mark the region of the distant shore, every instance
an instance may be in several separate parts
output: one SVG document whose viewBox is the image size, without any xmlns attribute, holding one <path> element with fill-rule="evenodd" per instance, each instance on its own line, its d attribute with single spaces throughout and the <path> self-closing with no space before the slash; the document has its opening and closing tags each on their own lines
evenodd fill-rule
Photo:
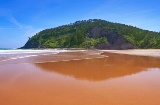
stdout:
<svg viewBox="0 0 160 105">
<path fill-rule="evenodd" d="M 96 52 L 94 51 L 100 52 L 98 51 L 103 52 L 113 53 L 120 54 L 125 54 L 130 55 L 143 56 L 156 57 L 160 57 L 160 49 L 135 49 L 121 50 L 107 50 L 93 49 L 79 48 L 57 48 L 53 50 L 67 50 L 73 52 L 85 51 L 89 53 L 93 52 L 92 51 Z M 35 50 L 52 50 L 52 48 L 42 48 L 40 49 L 32 49 Z"/>
<path fill-rule="evenodd" d="M 160 57 L 160 49 L 133 49 L 129 50 L 99 50 L 101 51 L 111 53 L 124 54 L 130 55 L 143 56 L 157 57 Z"/>
<path fill-rule="evenodd" d="M 109 50 L 105 49 L 107 50 L 93 49 L 95 48 L 92 49 L 88 48 L 90 49 L 82 48 L 56 48 L 53 50 L 68 50 L 72 52 L 73 51 L 74 52 L 89 51 L 91 54 L 91 50 L 92 51 L 96 52 L 94 51 L 106 52 L 110 53 L 123 54 L 131 55 L 142 56 L 156 57 L 160 57 L 160 49 L 130 49 L 126 50 L 128 49 L 124 50 Z M 52 48 L 39 48 L 41 49 L 37 48 L 38 49 L 35 48 L 31 50 L 52 50 Z"/>
</svg>

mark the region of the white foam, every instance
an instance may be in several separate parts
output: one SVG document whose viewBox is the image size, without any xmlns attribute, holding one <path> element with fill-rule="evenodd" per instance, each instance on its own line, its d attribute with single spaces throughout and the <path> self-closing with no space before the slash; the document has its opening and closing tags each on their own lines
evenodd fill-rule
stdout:
<svg viewBox="0 0 160 105">
<path fill-rule="evenodd" d="M 72 50 L 61 50 L 55 49 L 39 50 L 33 50 L 31 49 L 27 50 L 23 50 L 20 49 L 16 50 L 0 50 L 0 58 L 2 58 L 0 61 L 0 62 L 5 61 L 19 59 L 25 58 L 34 57 L 42 55 L 58 54 L 60 52 L 78 52 L 75 50 L 76 51 Z M 90 58 L 90 57 L 79 59 L 77 58 L 69 60 L 62 60 L 60 61 L 65 61 L 67 62 L 73 60 L 81 60 L 86 59 L 100 58 L 109 57 L 107 56 L 102 55 L 98 57 L 92 57 Z M 88 55 L 99 55 L 103 52 L 100 52 L 96 53 L 92 53 Z M 45 62 L 60 62 L 58 61 L 47 61 Z M 34 62 L 37 63 L 44 63 L 45 61 L 44 62 Z M 77 50 L 80 51 L 84 51 L 82 50 Z"/>
<path fill-rule="evenodd" d="M 47 61 L 39 62 L 33 62 L 35 63 L 39 64 L 37 63 L 43 63 L 56 62 L 66 62 L 73 61 L 86 60 L 95 59 L 99 59 L 104 58 L 109 56 L 104 56 L 106 57 L 95 57 L 91 58 L 93 57 L 89 58 L 84 58 L 76 59 L 64 60 L 51 61 Z"/>
<path fill-rule="evenodd" d="M 0 54 L 23 54 L 36 53 L 45 53 L 58 52 L 67 52 L 67 50 L 59 50 L 55 49 L 45 50 L 30 50 L 32 49 L 28 50 L 23 50 L 20 49 L 16 50 L 0 50 Z"/>
<path fill-rule="evenodd" d="M 4 61 L 12 60 L 25 58 L 37 56 L 41 55 L 45 55 L 56 54 L 60 52 L 69 52 L 66 50 L 59 50 L 55 49 L 45 50 L 23 50 L 20 49 L 16 50 L 0 50 L 0 57 L 4 59 L 1 59 L 1 62 Z"/>
</svg>

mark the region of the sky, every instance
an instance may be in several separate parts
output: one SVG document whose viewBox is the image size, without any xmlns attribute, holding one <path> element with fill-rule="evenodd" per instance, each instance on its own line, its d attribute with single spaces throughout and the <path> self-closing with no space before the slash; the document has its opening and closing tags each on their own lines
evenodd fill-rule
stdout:
<svg viewBox="0 0 160 105">
<path fill-rule="evenodd" d="M 160 0 L 0 0 L 0 48 L 17 48 L 21 47 L 25 44 L 28 39 L 28 37 L 30 37 L 34 35 L 40 31 L 48 28 L 52 28 L 63 25 L 71 23 L 75 23 L 73 22 L 80 20 L 97 19 L 101 19 L 113 22 L 121 23 L 138 27 L 139 28 L 152 31 L 160 32 L 160 8 L 159 3 L 160 5 Z"/>
</svg>

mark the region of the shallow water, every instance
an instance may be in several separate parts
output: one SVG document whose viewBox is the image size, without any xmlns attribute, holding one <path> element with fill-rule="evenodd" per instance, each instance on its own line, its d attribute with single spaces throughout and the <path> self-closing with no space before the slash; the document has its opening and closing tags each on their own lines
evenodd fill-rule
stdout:
<svg viewBox="0 0 160 105">
<path fill-rule="evenodd" d="M 112 54 L 106 53 L 105 55 L 110 56 L 105 58 L 97 58 L 85 60 L 76 60 L 55 62 L 19 64 L 0 65 L 0 105 L 159 105 L 160 103 L 160 59 L 156 58 L 124 55 Z"/>
<path fill-rule="evenodd" d="M 15 59 L 19 59 L 24 58 L 33 57 L 41 55 L 56 54 L 60 52 L 68 52 L 66 50 L 62 50 L 52 49 L 40 50 L 26 49 L 9 49 L 3 50 L 5 49 L 0 49 L 0 62 L 11 60 Z"/>
</svg>

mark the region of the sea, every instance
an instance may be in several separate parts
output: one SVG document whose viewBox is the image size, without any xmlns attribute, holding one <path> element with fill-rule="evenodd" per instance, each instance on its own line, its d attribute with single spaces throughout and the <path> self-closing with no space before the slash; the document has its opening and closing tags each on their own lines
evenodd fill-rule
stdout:
<svg viewBox="0 0 160 105">
<path fill-rule="evenodd" d="M 19 59 L 24 58 L 37 56 L 41 55 L 56 54 L 60 52 L 65 52 L 68 50 L 58 49 L 21 49 L 7 48 L 0 48 L 0 62 L 11 60 L 15 59 Z"/>
</svg>

